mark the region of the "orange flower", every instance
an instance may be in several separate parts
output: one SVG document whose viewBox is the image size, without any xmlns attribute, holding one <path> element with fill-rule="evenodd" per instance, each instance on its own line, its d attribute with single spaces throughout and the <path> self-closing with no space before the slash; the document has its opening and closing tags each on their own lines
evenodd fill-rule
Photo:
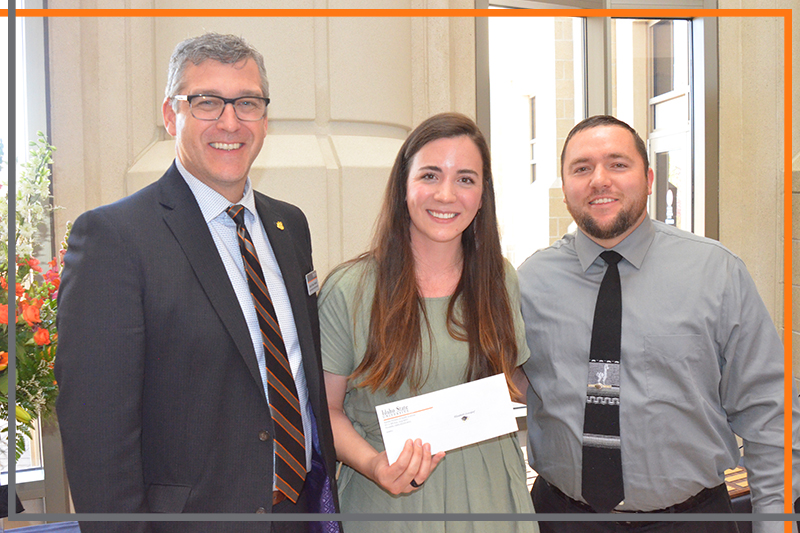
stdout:
<svg viewBox="0 0 800 533">
<path fill-rule="evenodd" d="M 50 343 L 50 335 L 48 330 L 43 328 L 39 328 L 34 334 L 33 339 L 36 344 L 41 346 L 46 345 Z"/>
<path fill-rule="evenodd" d="M 30 327 L 37 323 L 41 322 L 40 314 L 39 309 L 31 305 L 25 305 L 22 314 L 23 319 L 27 322 Z M 49 333 L 48 336 L 49 339 Z"/>
<path fill-rule="evenodd" d="M 19 297 L 23 296 L 25 293 L 24 287 L 23 287 L 21 283 L 16 283 L 16 296 Z"/>
<path fill-rule="evenodd" d="M 0 351 L 0 372 L 5 371 L 8 366 L 8 353 L 4 351 Z"/>
<path fill-rule="evenodd" d="M 2 289 L 7 291 L 8 290 L 8 286 L 6 278 L 2 276 L 0 276 L 0 287 L 2 287 Z"/>
<path fill-rule="evenodd" d="M 37 259 L 32 257 L 32 258 L 27 259 L 26 264 L 33 270 L 37 272 L 42 272 L 42 267 L 38 265 L 40 265 L 40 261 Z"/>
<path fill-rule="evenodd" d="M 52 268 L 50 269 L 55 269 L 57 266 L 57 262 L 56 258 L 53 258 L 52 260 L 48 262 L 48 265 Z"/>
<path fill-rule="evenodd" d="M 0 324 L 8 324 L 8 305 L 4 304 L 0 304 Z"/>
<path fill-rule="evenodd" d="M 28 300 L 28 304 L 33 307 L 40 310 L 44 302 L 44 300 L 40 299 L 33 298 L 33 299 Z"/>
</svg>

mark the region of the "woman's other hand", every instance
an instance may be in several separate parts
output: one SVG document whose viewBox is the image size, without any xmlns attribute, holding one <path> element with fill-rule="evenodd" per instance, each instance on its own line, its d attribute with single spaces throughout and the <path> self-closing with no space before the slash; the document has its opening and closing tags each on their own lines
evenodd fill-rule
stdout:
<svg viewBox="0 0 800 533">
<path fill-rule="evenodd" d="M 424 443 L 419 439 L 414 440 L 408 439 L 397 460 L 390 465 L 385 451 L 379 453 L 370 461 L 371 479 L 389 492 L 396 495 L 417 490 L 428 478 L 430 474 L 445 456 L 444 451 L 431 456 L 430 444 Z M 412 485 L 412 480 L 416 485 Z"/>
</svg>

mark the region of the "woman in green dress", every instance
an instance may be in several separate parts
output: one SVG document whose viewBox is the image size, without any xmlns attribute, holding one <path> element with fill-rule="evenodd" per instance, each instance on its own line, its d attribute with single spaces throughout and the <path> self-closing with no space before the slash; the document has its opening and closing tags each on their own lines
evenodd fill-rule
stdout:
<svg viewBox="0 0 800 533">
<path fill-rule="evenodd" d="M 409 439 L 398 459 L 389 465 L 374 406 L 503 373 L 513 398 L 520 399 L 528 383 L 520 368 L 529 356 L 520 313 L 517 274 L 501 254 L 488 146 L 474 122 L 461 114 L 447 113 L 433 116 L 418 126 L 403 143 L 392 170 L 371 251 L 337 268 L 326 280 L 319 299 L 324 373 L 337 457 L 343 464 L 338 483 L 342 513 L 533 513 L 523 459 L 515 433 L 432 456 L 429 443 Z M 345 531 L 492 531 L 535 531 L 535 522 L 524 520 L 509 522 L 451 521 L 423 522 L 404 518 L 400 521 L 378 524 L 359 521 L 344 522 Z"/>
</svg>

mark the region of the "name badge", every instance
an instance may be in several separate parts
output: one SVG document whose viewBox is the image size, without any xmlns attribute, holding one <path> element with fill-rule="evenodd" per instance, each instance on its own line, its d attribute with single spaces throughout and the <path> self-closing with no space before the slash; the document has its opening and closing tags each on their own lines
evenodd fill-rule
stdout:
<svg viewBox="0 0 800 533">
<path fill-rule="evenodd" d="M 316 270 L 312 270 L 312 271 L 305 275 L 305 278 L 307 287 L 308 295 L 316 294 L 319 290 L 319 282 Z"/>
</svg>

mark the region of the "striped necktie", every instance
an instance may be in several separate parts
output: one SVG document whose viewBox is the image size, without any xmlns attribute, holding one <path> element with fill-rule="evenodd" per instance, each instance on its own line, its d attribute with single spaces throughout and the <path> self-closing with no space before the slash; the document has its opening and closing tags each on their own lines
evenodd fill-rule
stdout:
<svg viewBox="0 0 800 533">
<path fill-rule="evenodd" d="M 606 513 L 615 508 L 624 498 L 619 415 L 621 331 L 621 313 L 622 309 L 620 276 L 617 264 L 623 257 L 615 251 L 605 251 L 599 255 L 608 265 L 599 289 L 595 310 L 591 340 L 588 385 L 584 424 L 582 472 L 582 496 L 597 512 Z"/>
<path fill-rule="evenodd" d="M 244 221 L 245 208 L 240 205 L 234 205 L 227 209 L 227 214 L 235 221 L 239 243 L 244 262 L 248 283 L 261 330 L 266 362 L 270 409 L 274 423 L 276 483 L 276 488 L 287 496 L 291 501 L 296 503 L 306 477 L 305 456 L 305 439 L 297 391 L 274 307 L 268 291 L 258 257 Z"/>
</svg>

